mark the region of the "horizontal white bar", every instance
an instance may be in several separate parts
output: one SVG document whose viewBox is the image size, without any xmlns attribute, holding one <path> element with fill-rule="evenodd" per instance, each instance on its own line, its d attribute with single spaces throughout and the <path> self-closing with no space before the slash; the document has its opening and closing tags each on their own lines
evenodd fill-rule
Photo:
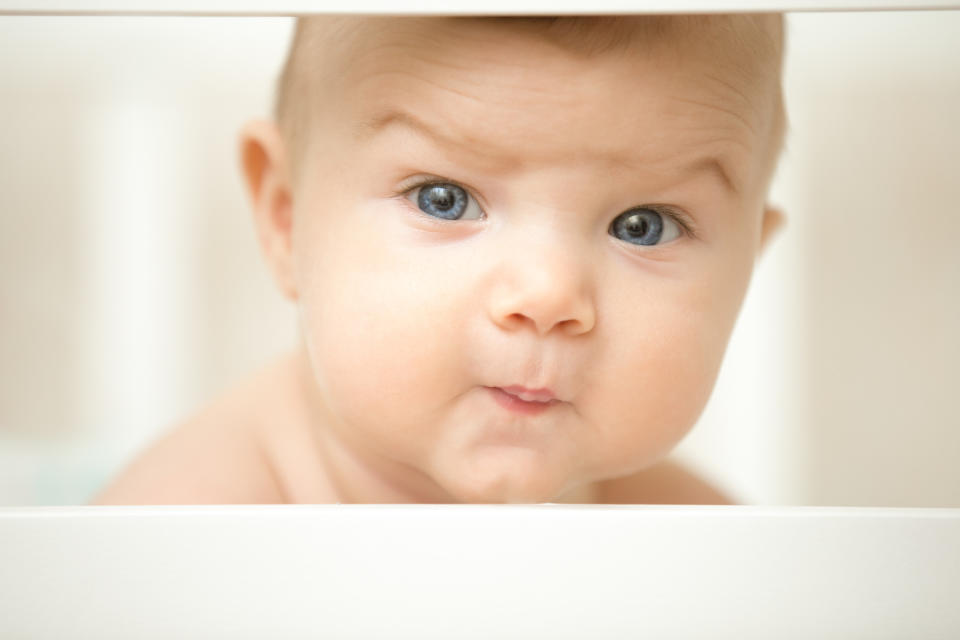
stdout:
<svg viewBox="0 0 960 640">
<path fill-rule="evenodd" d="M 957 9 L 960 5 L 957 0 L 420 0 L 404 2 L 393 0 L 328 0 L 324 2 L 311 0 L 0 0 L 0 14 L 101 15 L 230 15 L 273 16 L 307 14 L 459 15 L 463 14 L 492 15 L 666 13 L 706 13 L 756 11 L 835 11 Z"/>
<path fill-rule="evenodd" d="M 0 637 L 183 638 L 347 637 L 352 638 L 764 638 L 960 638 L 960 509 L 909 509 L 804 507 L 304 505 L 277 506 L 0 508 Z"/>
</svg>

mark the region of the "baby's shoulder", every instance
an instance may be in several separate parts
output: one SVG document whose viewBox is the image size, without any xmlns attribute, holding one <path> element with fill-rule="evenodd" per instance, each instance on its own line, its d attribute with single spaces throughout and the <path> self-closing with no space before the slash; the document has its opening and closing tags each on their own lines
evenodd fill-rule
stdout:
<svg viewBox="0 0 960 640">
<path fill-rule="evenodd" d="M 130 462 L 94 500 L 92 504 L 269 504 L 287 502 L 282 485 L 276 474 L 263 438 L 265 431 L 263 421 L 276 397 L 270 394 L 269 378 L 276 374 L 268 367 L 226 391 L 194 414 L 168 429 Z"/>
</svg>

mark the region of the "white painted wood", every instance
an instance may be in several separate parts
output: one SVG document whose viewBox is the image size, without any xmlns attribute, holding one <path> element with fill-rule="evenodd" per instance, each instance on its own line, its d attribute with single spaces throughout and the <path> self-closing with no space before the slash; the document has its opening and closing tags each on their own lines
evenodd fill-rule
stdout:
<svg viewBox="0 0 960 640">
<path fill-rule="evenodd" d="M 404 2 L 393 0 L 330 0 L 323 2 L 310 0 L 0 0 L 0 13 L 56 14 L 165 15 L 247 15 L 270 16 L 319 13 L 396 14 L 464 14 L 491 15 L 663 13 L 702 13 L 752 11 L 818 11 L 940 9 L 960 8 L 958 0 L 592 0 L 423 0 Z"/>
<path fill-rule="evenodd" d="M 960 509 L 767 507 L 592 506 L 279 505 L 270 506 L 162 507 L 44 507 L 0 509 L 0 638 L 291 638 L 295 637 L 514 638 L 960 638 Z"/>
</svg>

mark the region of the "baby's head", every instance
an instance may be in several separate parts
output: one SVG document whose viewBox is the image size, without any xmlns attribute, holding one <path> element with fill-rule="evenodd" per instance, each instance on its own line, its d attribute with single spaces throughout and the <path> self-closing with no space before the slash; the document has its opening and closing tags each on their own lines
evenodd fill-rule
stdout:
<svg viewBox="0 0 960 640">
<path fill-rule="evenodd" d="M 783 33 L 780 15 L 604 18 L 301 18 L 280 85 L 276 123 L 254 123 L 244 131 L 243 158 L 262 247 L 281 290 L 298 305 L 306 381 L 322 443 L 346 462 L 376 470 L 386 481 L 424 501 L 549 502 L 580 486 L 638 472 L 663 458 L 692 427 L 710 395 L 758 254 L 782 218 L 765 201 L 786 128 L 780 81 Z M 507 392 L 519 388 L 548 391 L 526 397 L 550 402 L 522 402 Z"/>
</svg>

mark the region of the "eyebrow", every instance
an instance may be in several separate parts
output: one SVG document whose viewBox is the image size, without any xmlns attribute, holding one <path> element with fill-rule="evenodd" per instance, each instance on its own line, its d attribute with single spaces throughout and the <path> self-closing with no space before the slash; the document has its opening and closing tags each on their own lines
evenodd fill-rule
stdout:
<svg viewBox="0 0 960 640">
<path fill-rule="evenodd" d="M 431 128 L 424 122 L 410 113 L 400 110 L 390 109 L 360 122 L 354 132 L 357 142 L 368 141 L 384 130 L 392 126 L 406 127 L 433 141 L 438 147 L 457 148 L 464 146 L 464 140 L 453 137 Z M 730 172 L 719 156 L 707 155 L 687 164 L 680 172 L 684 176 L 705 174 L 714 178 L 730 194 L 736 196 L 740 191 Z M 617 157 L 617 163 L 632 166 L 633 162 Z"/>
<path fill-rule="evenodd" d="M 706 156 L 695 161 L 687 165 L 681 173 L 685 175 L 704 173 L 711 175 L 716 179 L 720 181 L 725 190 L 734 195 L 739 195 L 739 189 L 722 161 L 717 156 Z"/>
</svg>

